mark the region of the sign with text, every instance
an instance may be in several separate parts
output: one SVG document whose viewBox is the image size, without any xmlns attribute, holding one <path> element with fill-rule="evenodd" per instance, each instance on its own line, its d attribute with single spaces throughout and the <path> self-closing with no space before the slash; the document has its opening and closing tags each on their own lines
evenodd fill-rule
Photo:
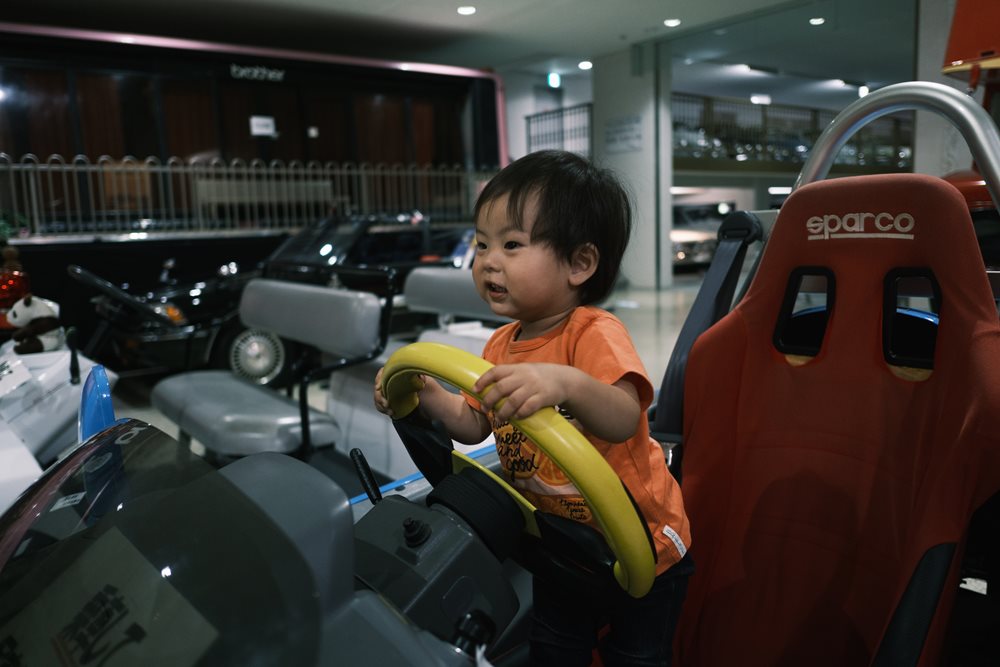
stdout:
<svg viewBox="0 0 1000 667">
<path fill-rule="evenodd" d="M 608 119 L 605 124 L 605 142 L 606 152 L 610 154 L 618 154 L 641 151 L 643 135 L 642 128 L 642 117 L 638 114 L 634 114 Z"/>
<path fill-rule="evenodd" d="M 250 130 L 251 136 L 261 136 L 272 137 L 276 136 L 276 125 L 274 117 L 268 116 L 250 116 Z"/>
</svg>

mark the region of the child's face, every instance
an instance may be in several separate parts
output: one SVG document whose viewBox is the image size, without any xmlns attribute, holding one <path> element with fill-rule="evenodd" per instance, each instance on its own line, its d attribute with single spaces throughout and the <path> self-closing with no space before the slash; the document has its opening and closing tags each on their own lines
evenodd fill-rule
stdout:
<svg viewBox="0 0 1000 667">
<path fill-rule="evenodd" d="M 476 227 L 476 254 L 473 266 L 474 278 L 478 292 L 494 313 L 521 321 L 523 333 L 529 336 L 540 333 L 561 320 L 564 315 L 578 304 L 577 294 L 570 281 L 570 264 L 556 254 L 549 244 L 531 242 L 531 231 L 535 221 L 537 206 L 534 197 L 527 202 L 524 212 L 524 230 L 516 229 L 507 214 L 507 197 L 503 196 L 482 208 Z"/>
</svg>

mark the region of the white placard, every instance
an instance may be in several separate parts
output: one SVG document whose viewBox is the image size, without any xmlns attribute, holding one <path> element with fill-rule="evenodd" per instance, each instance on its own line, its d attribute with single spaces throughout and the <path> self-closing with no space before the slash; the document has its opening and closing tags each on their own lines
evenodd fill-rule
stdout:
<svg viewBox="0 0 1000 667">
<path fill-rule="evenodd" d="M 638 114 L 609 118 L 605 124 L 605 142 L 606 152 L 610 154 L 616 154 L 641 151 L 643 138 L 642 125 L 642 117 Z"/>
<path fill-rule="evenodd" d="M 276 136 L 276 125 L 274 117 L 266 116 L 250 116 L 250 130 L 251 136 L 266 136 L 271 137 Z"/>
</svg>

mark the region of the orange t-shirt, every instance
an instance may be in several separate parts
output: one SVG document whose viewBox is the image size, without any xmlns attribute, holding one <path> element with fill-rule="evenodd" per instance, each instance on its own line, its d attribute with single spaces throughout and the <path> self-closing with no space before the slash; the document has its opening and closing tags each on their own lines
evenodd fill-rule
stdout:
<svg viewBox="0 0 1000 667">
<path fill-rule="evenodd" d="M 650 437 L 648 422 L 644 415 L 653 398 L 653 389 L 625 326 L 607 311 L 591 306 L 582 306 L 575 309 L 561 326 L 545 335 L 527 340 L 514 340 L 520 328 L 517 322 L 504 325 L 493 334 L 484 348 L 483 357 L 495 365 L 528 362 L 553 363 L 573 366 L 610 385 L 624 379 L 635 384 L 643 413 L 633 437 L 622 443 L 611 443 L 582 432 L 616 472 L 636 502 L 654 538 L 657 554 L 657 575 L 663 572 L 683 557 L 691 540 L 689 524 L 684 510 L 680 487 L 667 469 L 662 448 Z M 538 509 L 597 526 L 590 509 L 579 491 L 558 467 L 531 441 L 508 422 L 497 423 L 491 410 L 487 416 L 491 422 L 501 464 L 510 482 Z M 467 396 L 469 403 L 479 409 L 478 401 Z"/>
</svg>

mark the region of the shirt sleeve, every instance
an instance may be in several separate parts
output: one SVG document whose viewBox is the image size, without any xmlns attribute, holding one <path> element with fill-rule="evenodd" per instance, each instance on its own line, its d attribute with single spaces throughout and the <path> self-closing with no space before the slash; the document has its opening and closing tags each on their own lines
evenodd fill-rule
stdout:
<svg viewBox="0 0 1000 667">
<path fill-rule="evenodd" d="M 646 410 L 652 402 L 654 391 L 640 358 L 624 325 L 615 318 L 610 316 L 596 319 L 583 328 L 576 342 L 573 353 L 573 365 L 599 380 L 608 384 L 614 384 L 621 380 L 631 382 L 636 388 L 642 410 Z"/>
</svg>

